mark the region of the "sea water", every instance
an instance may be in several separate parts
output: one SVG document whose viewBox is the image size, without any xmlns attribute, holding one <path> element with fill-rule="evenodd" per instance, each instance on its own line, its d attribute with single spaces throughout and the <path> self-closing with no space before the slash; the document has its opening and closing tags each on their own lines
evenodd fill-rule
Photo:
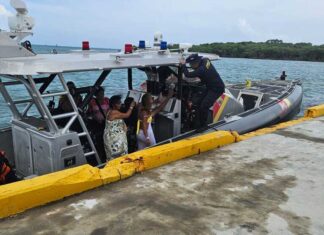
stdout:
<svg viewBox="0 0 324 235">
<path fill-rule="evenodd" d="M 320 62 L 291 61 L 277 60 L 242 59 L 230 58 L 223 58 L 220 60 L 213 62 L 223 80 L 227 83 L 245 82 L 245 80 L 258 80 L 278 78 L 282 71 L 286 71 L 287 79 L 298 79 L 302 82 L 304 90 L 304 95 L 301 115 L 305 108 L 311 106 L 324 103 L 324 63 Z M 113 70 L 103 84 L 105 91 L 105 95 L 109 97 L 116 94 L 126 95 L 128 89 L 127 80 L 127 70 Z M 78 73 L 70 73 L 65 75 L 66 81 L 73 81 L 77 87 L 88 86 L 93 85 L 101 72 L 80 72 Z M 0 94 L 0 128 L 9 125 L 12 116 L 10 110 Z M 51 46 L 35 46 L 34 49 L 37 53 L 51 53 L 54 48 L 59 53 L 64 53 L 78 48 Z M 23 86 L 13 86 L 8 88 L 9 93 L 16 99 L 22 99 L 27 97 L 27 92 Z M 145 73 L 135 69 L 133 77 L 133 88 L 139 88 L 146 78 Z M 51 91 L 59 90 L 60 85 L 57 80 L 47 89 Z M 112 51 L 108 49 L 98 49 L 104 51 Z M 59 101 L 55 100 L 56 106 Z M 23 109 L 23 105 L 19 105 Z"/>
</svg>

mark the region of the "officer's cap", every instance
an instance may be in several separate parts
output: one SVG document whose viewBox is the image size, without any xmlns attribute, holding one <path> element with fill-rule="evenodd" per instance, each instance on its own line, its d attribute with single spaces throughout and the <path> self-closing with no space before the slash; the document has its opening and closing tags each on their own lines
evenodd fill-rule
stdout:
<svg viewBox="0 0 324 235">
<path fill-rule="evenodd" d="M 186 63 L 190 63 L 199 62 L 202 58 L 202 56 L 200 56 L 198 54 L 194 54 L 190 55 L 188 58 L 187 56 Z"/>
</svg>

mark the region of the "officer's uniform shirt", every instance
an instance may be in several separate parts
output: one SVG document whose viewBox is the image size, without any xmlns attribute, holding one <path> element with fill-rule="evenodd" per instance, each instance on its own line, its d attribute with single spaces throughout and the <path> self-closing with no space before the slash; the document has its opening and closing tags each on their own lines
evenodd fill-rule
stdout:
<svg viewBox="0 0 324 235">
<path fill-rule="evenodd" d="M 218 93 L 223 93 L 225 88 L 224 82 L 223 82 L 215 68 L 212 64 L 210 60 L 206 58 L 203 58 L 200 63 L 199 67 L 193 71 L 189 72 L 185 64 L 182 67 L 184 75 L 189 78 L 199 77 L 201 80 L 201 82 L 205 84 L 207 89 Z"/>
</svg>

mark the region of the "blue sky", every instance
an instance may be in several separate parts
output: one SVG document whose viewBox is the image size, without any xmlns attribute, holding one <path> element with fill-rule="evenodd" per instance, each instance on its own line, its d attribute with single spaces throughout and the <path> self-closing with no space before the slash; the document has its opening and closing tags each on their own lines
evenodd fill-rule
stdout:
<svg viewBox="0 0 324 235">
<path fill-rule="evenodd" d="M 161 31 L 168 42 L 186 42 L 197 43 L 212 42 L 263 41 L 274 38 L 278 38 L 288 42 L 310 42 L 316 44 L 324 44 L 324 0 L 195 0 L 167 0 L 161 1 L 145 0 L 26 0 L 29 10 L 29 14 L 35 18 L 36 24 L 34 31 L 35 35 L 30 40 L 36 44 L 80 46 L 82 40 L 89 40 L 92 47 L 121 48 L 124 43 L 134 43 L 141 39 L 152 41 L 154 31 Z M 7 29 L 6 16 L 15 11 L 10 7 L 9 0 L 0 0 L 0 29 Z"/>
</svg>

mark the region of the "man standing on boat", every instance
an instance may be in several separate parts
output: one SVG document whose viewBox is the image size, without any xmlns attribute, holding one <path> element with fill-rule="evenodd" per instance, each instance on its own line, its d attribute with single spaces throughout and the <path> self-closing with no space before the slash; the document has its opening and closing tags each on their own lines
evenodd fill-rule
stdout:
<svg viewBox="0 0 324 235">
<path fill-rule="evenodd" d="M 182 64 L 182 68 L 184 75 L 188 78 L 193 78 L 198 77 L 202 83 L 206 85 L 206 91 L 204 95 L 198 105 L 199 109 L 198 111 L 199 117 L 200 127 L 204 127 L 208 124 L 207 121 L 209 110 L 216 100 L 224 93 L 225 89 L 225 85 L 220 76 L 211 62 L 208 58 L 204 58 L 196 54 L 192 54 L 185 60 L 183 59 L 179 62 Z M 189 63 L 193 71 L 189 72 L 186 66 L 186 63 Z"/>
</svg>

